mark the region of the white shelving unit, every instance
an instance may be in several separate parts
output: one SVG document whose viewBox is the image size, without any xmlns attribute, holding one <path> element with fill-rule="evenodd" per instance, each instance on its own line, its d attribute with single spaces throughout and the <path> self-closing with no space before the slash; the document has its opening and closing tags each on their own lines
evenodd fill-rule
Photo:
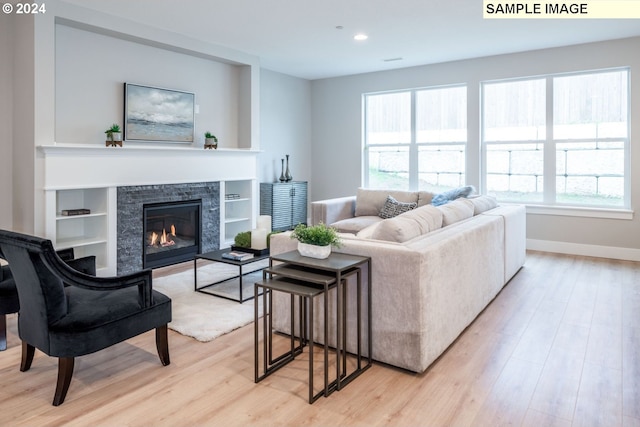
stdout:
<svg viewBox="0 0 640 427">
<path fill-rule="evenodd" d="M 92 255 L 96 256 L 96 265 L 98 272 L 104 275 L 114 273 L 106 270 L 111 266 L 109 250 L 110 246 L 110 218 L 109 214 L 110 188 L 86 188 L 81 189 L 55 190 L 49 193 L 55 198 L 54 208 L 55 212 L 55 231 L 48 233 L 54 243 L 56 250 L 73 248 L 76 258 Z M 89 214 L 67 216 L 62 215 L 62 211 L 68 209 L 86 209 L 91 210 Z"/>
<path fill-rule="evenodd" d="M 221 238 L 220 247 L 227 247 L 232 245 L 235 237 L 239 232 L 251 230 L 253 221 L 253 206 L 255 199 L 253 190 L 254 184 L 254 180 L 240 180 L 236 181 L 227 181 L 221 182 Z"/>
</svg>

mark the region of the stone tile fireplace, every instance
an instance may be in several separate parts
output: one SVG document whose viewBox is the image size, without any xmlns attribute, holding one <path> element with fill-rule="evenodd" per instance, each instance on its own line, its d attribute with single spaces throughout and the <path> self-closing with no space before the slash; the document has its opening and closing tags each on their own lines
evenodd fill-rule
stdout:
<svg viewBox="0 0 640 427">
<path fill-rule="evenodd" d="M 193 259 L 196 253 L 220 249 L 220 186 L 218 182 L 130 186 L 117 187 L 117 275 L 138 271 L 143 268 L 153 268 Z"/>
</svg>

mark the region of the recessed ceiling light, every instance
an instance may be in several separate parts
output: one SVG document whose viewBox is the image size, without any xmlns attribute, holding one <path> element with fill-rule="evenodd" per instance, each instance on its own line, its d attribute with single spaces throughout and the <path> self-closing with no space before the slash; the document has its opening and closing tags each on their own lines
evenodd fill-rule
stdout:
<svg viewBox="0 0 640 427">
<path fill-rule="evenodd" d="M 361 34 L 357 34 L 354 36 L 354 40 L 358 41 L 362 41 L 368 39 L 368 36 L 366 34 L 360 33 Z"/>
</svg>

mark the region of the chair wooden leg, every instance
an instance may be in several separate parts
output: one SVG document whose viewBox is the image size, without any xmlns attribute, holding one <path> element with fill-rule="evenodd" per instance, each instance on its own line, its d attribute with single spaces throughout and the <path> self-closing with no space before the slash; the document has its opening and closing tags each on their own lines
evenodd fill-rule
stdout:
<svg viewBox="0 0 640 427">
<path fill-rule="evenodd" d="M 64 402 L 71 380 L 74 368 L 74 357 L 63 358 L 65 357 L 59 358 L 58 377 L 56 388 L 53 401 L 53 406 L 58 406 Z"/>
<path fill-rule="evenodd" d="M 22 340 L 22 356 L 21 360 L 20 371 L 24 372 L 30 369 L 34 357 L 35 351 L 35 347 L 30 345 L 26 341 Z"/>
<path fill-rule="evenodd" d="M 2 314 L 4 315 L 0 315 L 0 351 L 2 351 L 6 350 L 7 346 L 6 333 L 6 314 Z"/>
<path fill-rule="evenodd" d="M 155 332 L 156 338 L 156 345 L 158 354 L 161 362 L 164 367 L 170 364 L 169 350 L 168 345 L 168 329 L 167 325 L 163 325 L 163 326 L 156 328 Z"/>
</svg>

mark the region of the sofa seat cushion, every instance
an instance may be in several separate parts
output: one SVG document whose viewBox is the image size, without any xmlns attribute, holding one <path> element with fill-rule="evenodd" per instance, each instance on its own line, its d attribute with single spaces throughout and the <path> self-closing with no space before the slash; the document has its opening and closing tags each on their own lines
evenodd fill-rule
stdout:
<svg viewBox="0 0 640 427">
<path fill-rule="evenodd" d="M 381 190 L 358 188 L 356 196 L 355 216 L 377 216 L 387 200 L 387 196 L 391 196 L 399 202 L 406 203 L 418 203 L 418 192 L 403 191 L 397 190 Z"/>
<path fill-rule="evenodd" d="M 443 215 L 441 211 L 431 205 L 427 205 L 404 213 L 393 218 L 387 219 L 371 227 L 371 230 L 364 230 L 358 234 L 358 237 L 402 243 L 440 228 L 443 222 Z"/>
<path fill-rule="evenodd" d="M 330 224 L 330 226 L 336 228 L 338 232 L 345 233 L 350 233 L 355 234 L 364 229 L 383 220 L 377 214 L 370 216 L 358 216 L 341 220 Z"/>
<path fill-rule="evenodd" d="M 461 198 L 435 208 L 442 212 L 443 216 L 443 220 L 442 227 L 444 227 L 471 217 L 474 215 L 474 205 L 470 200 Z"/>
</svg>

